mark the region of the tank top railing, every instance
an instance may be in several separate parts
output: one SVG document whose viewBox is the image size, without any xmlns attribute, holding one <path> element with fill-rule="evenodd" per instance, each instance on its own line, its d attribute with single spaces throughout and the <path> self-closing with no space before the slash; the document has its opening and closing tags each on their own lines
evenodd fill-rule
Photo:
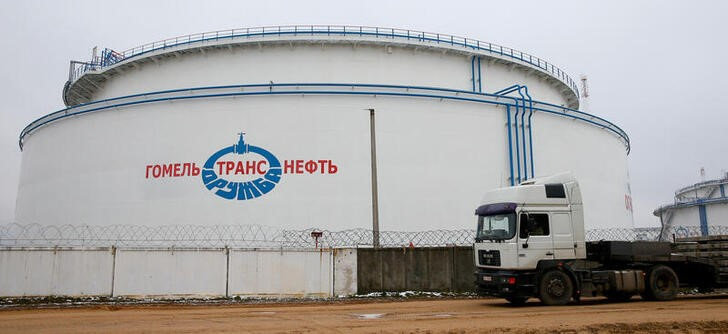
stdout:
<svg viewBox="0 0 728 334">
<path fill-rule="evenodd" d="M 412 30 L 363 26 L 324 25 L 299 25 L 294 26 L 281 26 L 246 28 L 242 28 L 199 33 L 175 37 L 149 43 L 119 52 L 106 49 L 114 54 L 112 58 L 102 56 L 89 62 L 79 62 L 77 66 L 73 67 L 69 75 L 71 83 L 89 71 L 102 70 L 119 62 L 151 52 L 189 44 L 205 42 L 214 42 L 226 39 L 245 39 L 265 37 L 304 36 L 341 36 L 387 38 L 395 40 L 403 40 L 461 47 L 480 52 L 513 59 L 539 69 L 557 78 L 573 90 L 575 94 L 579 96 L 577 83 L 561 69 L 540 58 L 514 49 L 491 43 L 457 36 Z"/>
</svg>

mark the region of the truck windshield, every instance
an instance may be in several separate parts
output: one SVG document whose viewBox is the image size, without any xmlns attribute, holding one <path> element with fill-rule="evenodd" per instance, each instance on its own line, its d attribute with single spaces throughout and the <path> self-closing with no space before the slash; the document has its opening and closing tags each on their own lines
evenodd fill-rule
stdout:
<svg viewBox="0 0 728 334">
<path fill-rule="evenodd" d="M 478 225 L 476 237 L 476 242 L 480 242 L 484 240 L 507 240 L 513 238 L 516 233 L 516 217 L 515 213 L 504 213 L 506 214 L 501 214 L 482 216 L 478 216 Z"/>
</svg>

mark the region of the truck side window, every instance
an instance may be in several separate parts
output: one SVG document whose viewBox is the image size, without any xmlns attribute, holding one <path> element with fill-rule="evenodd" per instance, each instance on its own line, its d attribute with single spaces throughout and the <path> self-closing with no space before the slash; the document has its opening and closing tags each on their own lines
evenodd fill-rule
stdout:
<svg viewBox="0 0 728 334">
<path fill-rule="evenodd" d="M 550 235 L 548 218 L 548 214 L 538 213 L 532 213 L 528 214 L 522 213 L 520 216 L 520 228 L 519 237 L 524 239 L 530 236 L 545 236 Z"/>
</svg>

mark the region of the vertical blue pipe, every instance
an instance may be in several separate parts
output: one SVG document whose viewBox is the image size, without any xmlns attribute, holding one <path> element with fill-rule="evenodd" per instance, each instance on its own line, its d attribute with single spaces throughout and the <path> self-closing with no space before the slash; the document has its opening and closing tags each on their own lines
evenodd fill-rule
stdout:
<svg viewBox="0 0 728 334">
<path fill-rule="evenodd" d="M 515 140 L 516 153 L 517 171 L 517 183 L 521 183 L 521 179 L 520 156 L 519 142 L 518 133 L 518 120 L 519 108 L 518 99 L 516 99 L 516 111 L 514 117 Z"/>
<path fill-rule="evenodd" d="M 705 205 L 699 205 L 698 207 L 699 211 L 700 225 L 701 235 L 703 236 L 707 236 L 708 234 L 708 225 L 707 218 L 706 209 Z"/>
<path fill-rule="evenodd" d="M 472 87 L 472 91 L 476 91 L 476 85 L 475 80 L 476 82 L 475 71 L 475 56 L 473 56 L 471 60 L 471 69 Z"/>
<path fill-rule="evenodd" d="M 512 144 L 512 137 L 511 118 L 511 114 L 510 105 L 506 105 L 507 122 L 508 146 L 509 159 L 510 179 L 510 185 L 513 186 L 515 182 L 514 177 L 513 161 Z"/>
<path fill-rule="evenodd" d="M 529 150 L 530 154 L 531 172 L 532 177 L 535 177 L 535 173 L 533 153 L 532 129 L 532 121 L 531 123 L 533 112 L 533 105 L 531 96 L 528 92 L 528 87 L 524 86 L 525 93 L 528 98 L 529 104 L 528 128 L 529 132 Z"/>
<path fill-rule="evenodd" d="M 511 125 L 510 110 L 510 106 L 507 105 L 508 118 L 509 152 L 509 158 L 511 169 L 511 174 L 512 174 L 513 165 L 512 160 L 513 159 L 511 130 L 512 126 L 515 130 L 516 148 L 516 160 L 517 164 L 516 169 L 518 174 L 517 183 L 521 182 L 520 152 L 520 147 L 518 135 L 518 120 L 519 106 L 518 99 L 514 99 L 516 111 L 513 119 L 515 124 Z M 517 90 L 520 90 L 522 86 L 520 85 L 513 85 L 492 94 L 497 95 L 505 95 Z M 512 185 L 513 185 L 513 175 L 511 175 Z M 525 103 L 524 106 L 525 109 Z"/>
<path fill-rule="evenodd" d="M 520 87 L 517 92 L 521 97 L 522 108 L 521 119 L 521 130 L 523 150 L 523 158 L 524 176 L 524 180 L 528 180 L 528 170 L 527 166 L 528 166 L 527 160 L 528 152 L 527 154 L 526 143 L 525 124 L 524 117 L 526 112 L 526 108 L 525 97 Z"/>
<path fill-rule="evenodd" d="M 481 66 L 481 59 L 482 58 L 478 57 L 478 63 L 477 61 L 478 71 L 478 91 L 482 93 L 482 85 Z"/>
</svg>

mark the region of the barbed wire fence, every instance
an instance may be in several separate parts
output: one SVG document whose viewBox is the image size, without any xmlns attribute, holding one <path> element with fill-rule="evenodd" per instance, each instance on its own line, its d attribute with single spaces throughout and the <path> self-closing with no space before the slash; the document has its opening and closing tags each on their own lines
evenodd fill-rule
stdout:
<svg viewBox="0 0 728 334">
<path fill-rule="evenodd" d="M 257 248 L 280 249 L 368 247 L 372 246 L 373 234 L 370 229 L 350 229 L 338 231 L 311 228 L 300 230 L 291 230 L 259 225 L 177 225 L 155 226 L 133 225 L 48 225 L 11 223 L 0 226 L 0 247 L 104 247 L 157 248 L 182 247 L 203 248 Z M 383 231 L 379 233 L 381 247 L 421 247 L 466 246 L 474 244 L 475 230 L 467 229 L 455 229 L 453 230 L 405 231 Z M 703 235 L 699 226 L 678 226 L 662 232 L 660 227 L 595 229 L 586 231 L 586 241 L 609 240 L 633 241 L 638 240 L 658 240 L 661 234 L 664 239 L 694 237 Z M 728 235 L 728 226 L 710 226 L 707 231 L 709 235 Z"/>
</svg>

